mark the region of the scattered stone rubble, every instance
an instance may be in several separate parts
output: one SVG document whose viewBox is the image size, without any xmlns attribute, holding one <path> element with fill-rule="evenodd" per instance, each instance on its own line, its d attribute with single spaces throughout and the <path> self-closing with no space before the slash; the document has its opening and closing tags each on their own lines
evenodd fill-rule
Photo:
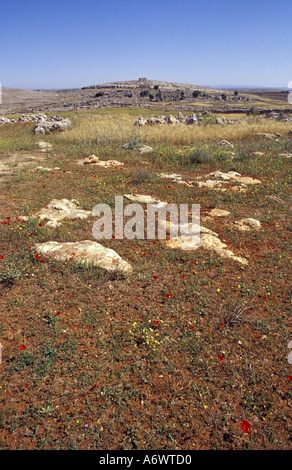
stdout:
<svg viewBox="0 0 292 470">
<path fill-rule="evenodd" d="M 251 184 L 259 184 L 262 182 L 257 179 L 252 177 L 247 176 L 243 176 L 239 173 L 234 171 L 230 171 L 226 173 L 219 171 L 215 171 L 203 176 L 199 177 L 195 180 L 183 181 L 181 175 L 176 173 L 170 174 L 159 174 L 160 178 L 170 179 L 179 184 L 185 184 L 189 186 L 193 186 L 195 184 L 200 187 L 204 187 L 212 189 L 224 191 L 231 190 L 240 191 L 244 189 Z M 236 186 L 233 184 L 237 183 Z"/>
<path fill-rule="evenodd" d="M 158 221 L 164 229 L 170 233 L 176 233 L 179 235 L 174 238 L 170 238 L 163 241 L 169 249 L 184 249 L 195 250 L 199 248 L 200 246 L 208 250 L 214 251 L 220 255 L 220 256 L 230 258 L 244 265 L 248 265 L 248 261 L 244 258 L 236 255 L 230 250 L 224 242 L 219 239 L 219 235 L 215 232 L 199 224 L 190 224 L 190 223 L 180 226 L 172 223 L 164 218 Z M 130 195 L 128 194 L 124 196 L 132 201 L 149 204 L 153 204 L 156 209 L 163 209 L 168 206 L 168 202 L 161 201 L 149 195 Z M 236 222 L 234 222 L 240 230 L 244 231 L 251 230 L 258 230 L 261 226 L 259 221 L 251 218 L 246 218 Z M 220 209 L 213 208 L 209 213 L 208 216 L 203 218 L 204 221 L 208 221 L 214 217 L 225 217 L 231 214 L 230 212 Z M 199 238 L 195 236 L 199 234 Z"/>
<path fill-rule="evenodd" d="M 3 117 L 5 116 L 0 116 L 0 125 L 7 123 L 36 123 L 34 130 L 34 134 L 40 134 L 42 135 L 47 133 L 49 134 L 55 132 L 55 131 L 64 132 L 68 131 L 72 124 L 70 120 L 66 118 L 64 119 L 59 116 L 55 116 L 49 117 L 45 114 L 41 113 L 42 114 L 35 114 L 27 115 L 23 114 L 21 117 L 17 118 L 10 119 Z"/>
<path fill-rule="evenodd" d="M 241 119 L 226 118 L 223 116 L 216 118 L 216 123 L 221 125 L 230 124 L 240 123 L 241 124 L 247 124 L 247 121 L 243 119 L 239 118 Z"/>
<path fill-rule="evenodd" d="M 268 120 L 287 122 L 292 122 L 292 118 L 291 115 L 289 116 L 286 114 L 282 112 L 269 111 L 266 116 Z"/>
<path fill-rule="evenodd" d="M 62 119 L 62 118 L 58 116 L 52 117 L 48 117 L 45 115 L 41 115 L 39 116 L 38 117 L 37 122 L 34 130 L 35 134 L 50 134 L 56 132 L 67 132 L 72 125 L 72 123 L 68 118 Z"/>
<path fill-rule="evenodd" d="M 172 115 L 167 116 L 163 115 L 159 116 L 159 115 L 152 117 L 146 120 L 139 116 L 137 120 L 134 123 L 134 125 L 142 126 L 149 125 L 171 124 L 175 124 L 179 125 L 183 124 L 188 125 L 197 125 L 206 122 L 206 119 L 212 117 L 212 113 L 205 111 L 204 112 L 195 114 L 196 113 L 192 113 L 188 116 L 184 117 L 180 111 L 176 118 Z M 221 124 L 232 124 L 236 123 L 247 124 L 247 123 L 244 119 L 240 119 L 226 118 L 222 116 L 222 117 L 214 119 L 214 123 Z"/>
<path fill-rule="evenodd" d="M 46 118 L 48 117 L 44 114 L 33 114 L 29 115 L 23 114 L 22 116 L 18 118 L 14 118 L 10 119 L 3 116 L 0 116 L 0 125 L 4 123 L 15 123 L 19 122 L 26 123 L 34 123 L 38 122 L 39 118 L 44 117 L 42 118 Z"/>
</svg>

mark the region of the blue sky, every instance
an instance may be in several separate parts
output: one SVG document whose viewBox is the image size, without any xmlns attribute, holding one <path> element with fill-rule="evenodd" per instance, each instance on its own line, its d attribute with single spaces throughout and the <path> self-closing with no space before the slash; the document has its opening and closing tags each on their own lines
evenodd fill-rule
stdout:
<svg viewBox="0 0 292 470">
<path fill-rule="evenodd" d="M 0 82 L 3 87 L 13 87 L 31 89 L 44 88 L 74 88 L 111 81 L 134 80 L 143 77 L 155 80 L 171 81 L 201 85 L 243 85 L 277 87 L 286 87 L 292 79 L 292 53 L 291 48 L 292 0 L 205 0 L 201 1 L 191 0 L 149 0 L 145 1 L 133 0 L 97 0 L 69 1 L 3 0 L 0 7 Z"/>
</svg>

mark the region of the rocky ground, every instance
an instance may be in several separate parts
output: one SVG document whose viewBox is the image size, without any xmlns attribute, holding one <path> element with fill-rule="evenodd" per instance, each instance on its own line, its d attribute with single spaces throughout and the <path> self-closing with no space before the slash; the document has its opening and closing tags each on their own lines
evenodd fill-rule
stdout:
<svg viewBox="0 0 292 470">
<path fill-rule="evenodd" d="M 164 138 L 145 141 L 126 140 L 120 113 L 116 115 L 114 131 L 103 131 L 115 118 L 104 116 L 76 120 L 66 129 L 53 127 L 64 118 L 39 112 L 1 121 L 0 134 L 0 336 L 2 357 L 0 367 L 0 448 L 4 450 L 36 449 L 55 450 L 87 449 L 108 450 L 290 450 L 292 440 L 292 371 L 288 356 L 292 336 L 291 323 L 291 123 L 289 113 L 274 112 L 259 119 L 273 131 L 256 133 L 255 121 L 248 122 L 249 116 L 226 118 L 193 111 L 182 117 L 174 106 L 170 114 L 153 112 L 153 118 L 142 112 L 132 119 L 128 137 L 144 131 L 146 137 L 160 129 Z M 98 204 L 108 204 L 114 216 L 122 211 L 115 208 L 115 196 L 123 197 L 123 204 L 136 203 L 142 208 L 143 237 L 120 239 L 115 223 L 111 237 L 96 239 L 96 224 L 99 217 Z M 198 225 L 182 224 L 179 236 L 172 239 L 169 232 L 178 226 L 172 219 L 160 222 L 167 231 L 167 237 L 146 238 L 144 228 L 150 204 L 163 209 L 173 204 L 200 205 L 200 247 L 197 243 Z M 215 140 L 201 147 L 195 138 L 190 144 L 184 141 L 187 130 L 202 130 L 206 139 L 215 128 L 217 136 L 229 129 L 236 129 L 227 140 Z M 171 135 L 175 128 L 180 129 L 180 145 Z M 34 132 L 43 125 L 45 135 Z M 239 129 L 249 130 L 242 138 Z M 185 249 L 185 234 L 190 245 Z"/>
<path fill-rule="evenodd" d="M 149 80 L 135 80 L 126 82 L 116 82 L 89 86 L 78 89 L 52 90 L 27 90 L 8 88 L 2 88 L 2 104 L 0 104 L 0 114 L 5 115 L 19 113 L 53 113 L 63 111 L 76 111 L 84 109 L 95 109 L 107 107 L 147 107 L 151 109 L 164 109 L 168 104 L 168 100 L 157 101 L 158 90 L 180 90 L 182 94 L 179 100 L 171 103 L 172 107 L 181 111 L 202 111 L 206 108 L 213 112 L 246 112 L 255 106 L 260 112 L 269 109 L 291 110 L 292 108 L 287 99 L 287 93 L 280 91 L 246 90 L 237 92 L 237 90 L 223 90 L 200 86 Z M 198 96 L 194 99 L 193 92 L 199 92 Z"/>
</svg>

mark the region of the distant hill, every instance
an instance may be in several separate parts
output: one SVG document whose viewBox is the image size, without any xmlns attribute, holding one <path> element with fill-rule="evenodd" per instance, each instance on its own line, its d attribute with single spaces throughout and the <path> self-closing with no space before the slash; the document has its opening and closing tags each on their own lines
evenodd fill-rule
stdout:
<svg viewBox="0 0 292 470">
<path fill-rule="evenodd" d="M 153 88 L 157 87 L 161 88 L 186 89 L 191 89 L 195 90 L 198 89 L 204 91 L 215 91 L 219 92 L 219 89 L 213 87 L 205 86 L 175 82 L 162 81 L 156 80 L 152 80 L 145 78 L 139 78 L 138 80 L 122 81 L 109 82 L 102 84 L 98 84 L 86 86 L 82 87 L 82 89 L 101 89 L 101 88 L 105 89 L 110 88 L 128 88 L 128 89 L 149 87 Z"/>
<path fill-rule="evenodd" d="M 244 88 L 229 86 L 214 87 L 139 78 L 138 80 L 118 81 L 86 86 L 78 89 L 32 90 L 27 90 L 8 88 L 2 88 L 2 103 L 0 103 L 0 115 L 4 115 L 24 113 L 53 113 L 63 111 L 76 111 L 102 108 L 131 107 L 150 109 L 159 111 L 170 108 L 174 111 L 192 112 L 196 111 L 200 112 L 206 110 L 217 113 L 237 112 L 241 113 L 248 112 L 253 106 L 259 110 L 282 109 L 292 109 L 288 101 L 288 92 L 275 89 L 253 88 Z M 235 89 L 239 93 L 234 93 Z"/>
</svg>

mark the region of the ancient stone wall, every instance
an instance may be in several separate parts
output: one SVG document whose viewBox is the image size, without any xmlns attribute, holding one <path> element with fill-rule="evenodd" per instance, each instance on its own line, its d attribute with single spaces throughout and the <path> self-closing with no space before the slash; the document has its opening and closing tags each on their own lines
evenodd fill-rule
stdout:
<svg viewBox="0 0 292 470">
<path fill-rule="evenodd" d="M 180 91 L 176 90 L 161 90 L 161 89 L 159 90 L 158 99 L 161 101 L 176 101 L 180 99 L 181 93 Z"/>
</svg>

